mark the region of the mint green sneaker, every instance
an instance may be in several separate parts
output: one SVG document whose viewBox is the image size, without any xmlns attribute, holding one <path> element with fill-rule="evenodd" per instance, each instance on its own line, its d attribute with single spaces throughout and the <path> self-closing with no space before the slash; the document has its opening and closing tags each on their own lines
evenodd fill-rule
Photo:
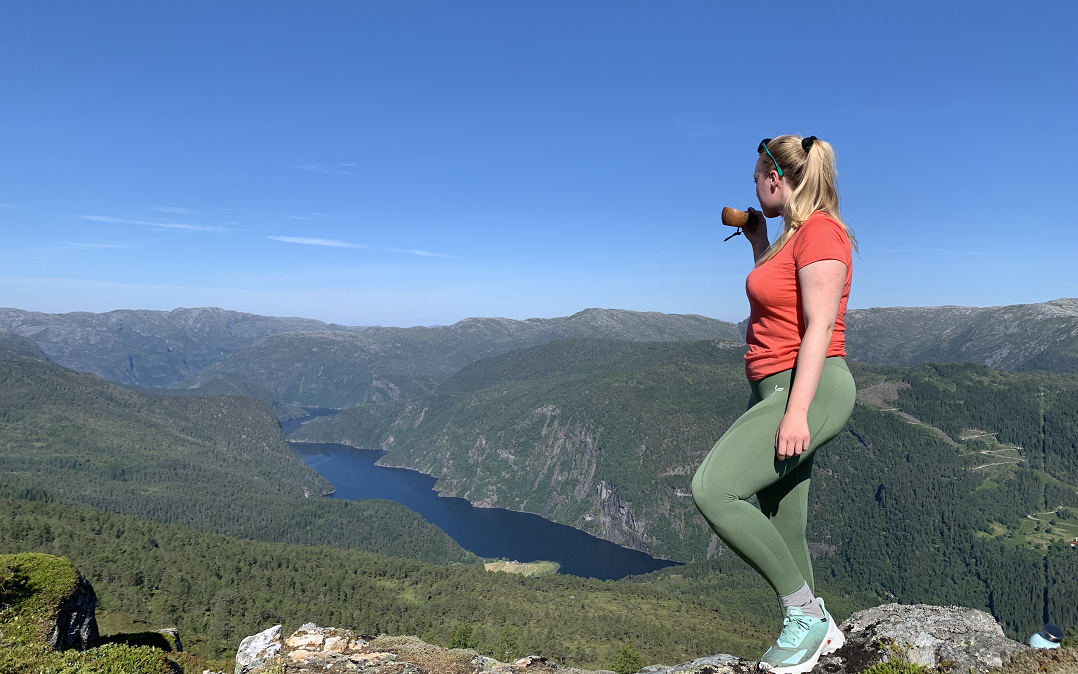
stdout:
<svg viewBox="0 0 1078 674">
<path fill-rule="evenodd" d="M 813 669 L 821 656 L 836 652 L 844 643 L 844 636 L 824 607 L 823 600 L 817 596 L 816 600 L 824 611 L 824 619 L 818 619 L 804 614 L 799 607 L 787 607 L 783 629 L 775 644 L 761 658 L 758 664 L 758 669 L 773 674 L 804 674 Z"/>
</svg>

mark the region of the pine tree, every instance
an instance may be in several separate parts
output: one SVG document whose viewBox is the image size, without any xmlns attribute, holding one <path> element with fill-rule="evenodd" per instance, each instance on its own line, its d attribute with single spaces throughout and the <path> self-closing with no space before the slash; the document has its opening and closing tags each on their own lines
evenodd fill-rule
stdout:
<svg viewBox="0 0 1078 674">
<path fill-rule="evenodd" d="M 610 668 L 618 674 L 634 674 L 647 665 L 637 650 L 629 643 L 622 643 L 614 654 L 609 663 Z"/>
</svg>

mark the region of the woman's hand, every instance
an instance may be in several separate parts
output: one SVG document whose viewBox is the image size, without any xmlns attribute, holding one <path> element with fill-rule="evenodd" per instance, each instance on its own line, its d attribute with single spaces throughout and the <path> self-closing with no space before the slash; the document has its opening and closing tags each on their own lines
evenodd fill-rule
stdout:
<svg viewBox="0 0 1078 674">
<path fill-rule="evenodd" d="M 768 245 L 768 235 L 766 221 L 762 213 L 755 208 L 749 207 L 747 211 L 749 215 L 747 223 L 742 228 L 743 233 L 748 241 L 754 245 L 761 240 L 764 245 Z"/>
<path fill-rule="evenodd" d="M 778 427 L 775 440 L 776 456 L 779 462 L 798 455 L 808 450 L 810 443 L 810 432 L 808 426 L 806 414 L 790 410 L 784 415 Z"/>
<path fill-rule="evenodd" d="M 759 210 L 750 207 L 748 210 L 749 217 L 748 221 L 742 230 L 746 238 L 750 243 L 753 250 L 754 260 L 759 259 L 762 254 L 767 250 L 770 244 L 768 238 L 768 231 L 765 217 Z"/>
</svg>

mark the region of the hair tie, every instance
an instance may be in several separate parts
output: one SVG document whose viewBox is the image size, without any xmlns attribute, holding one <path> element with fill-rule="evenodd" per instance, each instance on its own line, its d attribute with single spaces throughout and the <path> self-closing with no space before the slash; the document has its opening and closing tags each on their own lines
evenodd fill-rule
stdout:
<svg viewBox="0 0 1078 674">
<path fill-rule="evenodd" d="M 808 153 L 813 144 L 818 138 L 815 136 L 810 136 L 801 140 L 801 146 L 805 152 Z"/>
</svg>

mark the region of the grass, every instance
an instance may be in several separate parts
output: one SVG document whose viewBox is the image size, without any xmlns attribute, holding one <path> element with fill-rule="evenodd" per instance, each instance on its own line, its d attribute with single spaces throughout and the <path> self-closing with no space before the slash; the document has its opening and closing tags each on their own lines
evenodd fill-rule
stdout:
<svg viewBox="0 0 1078 674">
<path fill-rule="evenodd" d="M 534 577 L 557 572 L 560 567 L 560 563 L 549 561 L 537 561 L 525 563 L 510 561 L 496 560 L 484 564 L 486 571 L 512 573 Z"/>
<path fill-rule="evenodd" d="M 1013 528 L 995 521 L 989 524 L 990 532 L 980 532 L 981 536 L 987 538 L 1011 539 L 1017 544 L 1035 548 L 1044 548 L 1059 542 L 1067 543 L 1078 537 L 1078 508 L 1062 506 L 1052 511 L 1030 513 Z"/>
<path fill-rule="evenodd" d="M 8 674 L 125 674 L 133 671 L 142 674 L 171 674 L 172 670 L 162 651 L 148 647 L 108 644 L 81 652 L 73 650 L 58 652 L 51 649 L 45 639 L 59 608 L 72 594 L 76 588 L 77 574 L 73 565 L 66 558 L 34 553 L 22 553 L 13 555 L 0 555 L 0 606 L 5 606 L 0 613 L 0 670 Z"/>
</svg>

